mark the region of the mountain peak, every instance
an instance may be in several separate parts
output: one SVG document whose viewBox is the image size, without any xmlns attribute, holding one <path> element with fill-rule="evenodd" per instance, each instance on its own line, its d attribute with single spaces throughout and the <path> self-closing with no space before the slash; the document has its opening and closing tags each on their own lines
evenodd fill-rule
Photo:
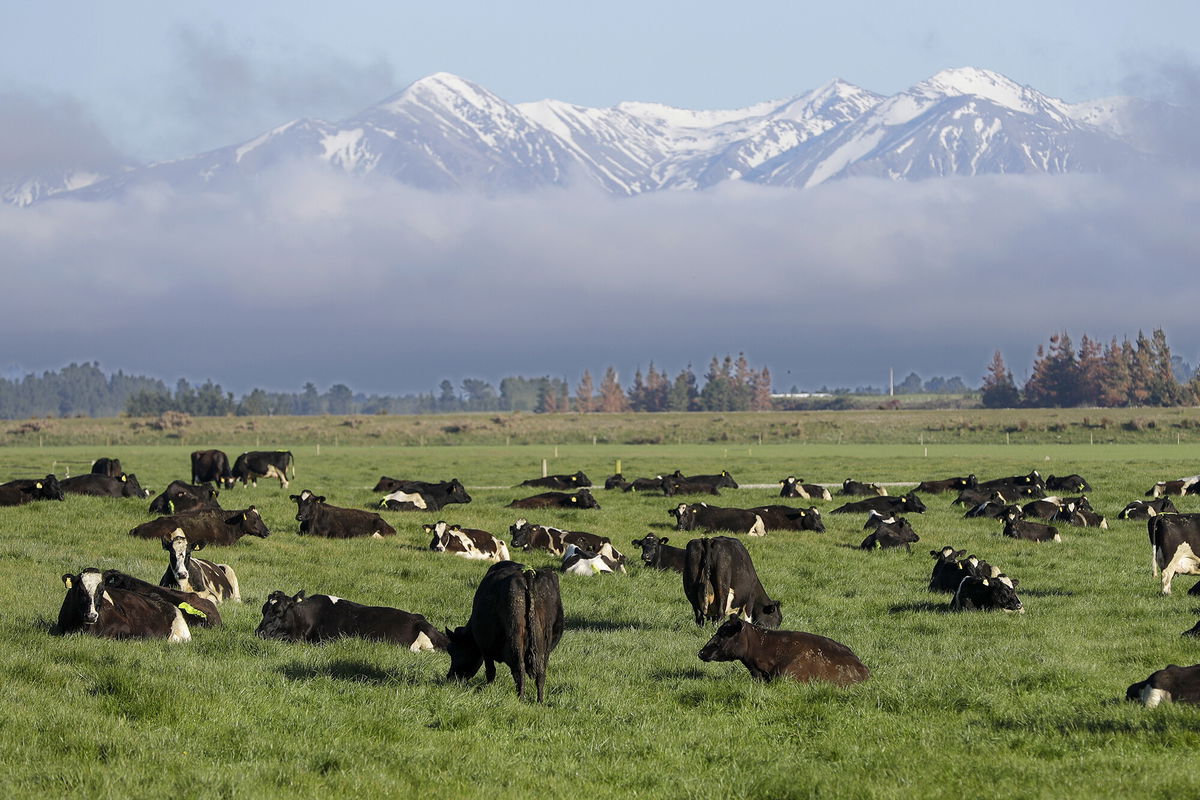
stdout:
<svg viewBox="0 0 1200 800">
<path fill-rule="evenodd" d="M 963 67 L 943 70 L 914 87 L 914 92 L 930 95 L 957 96 L 974 96 L 983 98 L 1005 108 L 1024 113 L 1037 113 L 1050 107 L 1061 114 L 1064 110 L 1062 103 L 1045 96 L 1028 86 L 1024 86 L 1001 74 L 987 69 L 971 67 Z"/>
<path fill-rule="evenodd" d="M 388 111 L 397 111 L 412 103 L 425 106 L 451 106 L 464 102 L 479 108 L 488 108 L 504 102 L 484 88 L 450 72 L 437 72 L 414 81 L 397 94 L 380 103 L 379 108 Z"/>
</svg>

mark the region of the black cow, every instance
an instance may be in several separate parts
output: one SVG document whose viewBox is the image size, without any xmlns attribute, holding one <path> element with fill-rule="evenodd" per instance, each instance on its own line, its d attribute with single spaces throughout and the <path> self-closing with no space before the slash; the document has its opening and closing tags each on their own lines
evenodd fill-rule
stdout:
<svg viewBox="0 0 1200 800">
<path fill-rule="evenodd" d="M 554 489 L 573 490 L 592 486 L 591 480 L 581 471 L 571 474 L 550 475 L 543 477 L 523 481 L 520 486 L 540 487 Z"/>
<path fill-rule="evenodd" d="M 960 491 L 978 486 L 978 481 L 974 473 L 964 477 L 955 477 L 938 480 L 923 481 L 917 485 L 913 491 L 920 491 L 934 493 L 940 493 L 952 491 Z"/>
<path fill-rule="evenodd" d="M 1061 536 L 1055 527 L 1042 523 L 1011 517 L 1006 518 L 1003 530 L 1003 535 L 1012 538 L 1036 542 L 1062 542 Z"/>
<path fill-rule="evenodd" d="M 204 542 L 189 542 L 184 534 L 178 533 L 169 540 L 163 538 L 161 547 L 169 553 L 169 564 L 160 581 L 160 586 L 186 592 L 194 593 L 215 603 L 220 603 L 226 600 L 241 602 L 240 589 L 237 577 L 231 566 L 193 557 L 192 553 L 204 548 Z"/>
<path fill-rule="evenodd" d="M 106 587 L 122 589 L 144 595 L 151 595 L 172 604 L 182 612 L 189 627 L 193 625 L 210 628 L 221 627 L 222 621 L 217 606 L 213 601 L 193 592 L 187 592 L 152 584 L 116 570 L 104 570 L 103 580 Z"/>
<path fill-rule="evenodd" d="M 149 539 L 171 539 L 179 530 L 192 542 L 203 542 L 207 545 L 234 545 L 244 534 L 266 538 L 270 533 L 254 505 L 244 510 L 236 511 L 201 511 L 161 517 L 139 525 L 129 531 L 129 535 Z"/>
<path fill-rule="evenodd" d="M 163 492 L 153 500 L 149 507 L 149 512 L 153 514 L 174 514 L 207 509 L 220 510 L 220 506 L 217 501 L 218 491 L 209 485 L 193 485 L 180 480 L 176 480 L 171 482 Z"/>
<path fill-rule="evenodd" d="M 113 478 L 119 478 L 123 471 L 120 460 L 116 458 L 111 458 L 103 457 L 96 460 L 92 463 L 90 473 L 93 474 L 105 475 Z"/>
<path fill-rule="evenodd" d="M 897 517 L 886 520 L 880 520 L 874 532 L 868 535 L 859 546 L 862 550 L 885 549 L 904 547 L 906 551 L 911 552 L 911 543 L 919 542 L 919 538 L 905 517 Z"/>
<path fill-rule="evenodd" d="M 1200 514 L 1163 514 L 1148 518 L 1148 533 L 1152 548 L 1152 564 L 1154 575 L 1162 574 L 1162 594 L 1171 594 L 1171 583 L 1175 574 L 1200 574 Z"/>
<path fill-rule="evenodd" d="M 669 537 L 656 537 L 653 533 L 649 533 L 641 539 L 632 540 L 632 544 L 642 549 L 641 559 L 644 565 L 661 570 L 670 570 L 683 573 L 686 553 L 684 549 L 668 545 Z"/>
<path fill-rule="evenodd" d="M 236 482 L 231 470 L 228 455 L 219 449 L 192 451 L 191 456 L 191 483 L 196 484 L 208 482 L 226 488 L 232 488 Z"/>
<path fill-rule="evenodd" d="M 59 482 L 63 492 L 102 497 L 118 497 L 145 498 L 150 495 L 149 491 L 142 488 L 138 482 L 136 475 L 131 473 L 124 473 L 118 478 L 96 474 L 87 474 L 64 479 Z"/>
<path fill-rule="evenodd" d="M 178 607 L 152 596 L 114 587 L 105 587 L 102 573 L 94 568 L 88 568 L 75 575 L 65 574 L 61 578 L 68 591 L 59 612 L 57 631 L 63 634 L 78 632 L 115 639 L 134 638 L 160 638 L 175 642 L 189 641 L 191 637 L 189 628 Z"/>
<path fill-rule="evenodd" d="M 1054 519 L 1066 506 L 1073 510 L 1075 505 L 1064 502 L 1063 498 L 1052 496 L 1031 501 L 1022 506 L 1022 518 L 1049 520 Z"/>
<path fill-rule="evenodd" d="M 741 541 L 730 537 L 692 539 L 686 547 L 685 566 L 682 577 L 685 595 L 691 604 L 696 624 L 703 625 L 705 621 L 718 622 L 735 613 L 765 627 L 777 628 L 782 622 L 781 604 L 769 598 L 758 577 L 749 554 Z"/>
<path fill-rule="evenodd" d="M 768 505 L 751 508 L 747 510 L 760 516 L 767 530 L 802 530 L 818 532 L 825 532 L 825 528 L 820 511 L 816 507 L 800 508 L 783 505 Z"/>
<path fill-rule="evenodd" d="M 1171 664 L 1161 670 L 1155 671 L 1144 681 L 1129 685 L 1126 694 L 1126 700 L 1140 702 L 1147 707 L 1155 707 L 1163 702 L 1179 702 L 1191 704 L 1200 704 L 1200 664 L 1184 667 Z"/>
<path fill-rule="evenodd" d="M 1117 519 L 1140 520 L 1145 520 L 1157 515 L 1167 513 L 1180 513 L 1168 497 L 1165 496 L 1151 501 L 1134 501 L 1130 503 L 1117 515 Z"/>
<path fill-rule="evenodd" d="M 1159 481 L 1146 492 L 1144 496 L 1156 498 L 1173 494 L 1181 496 L 1192 493 L 1194 487 L 1200 484 L 1200 474 L 1189 477 L 1167 481 Z"/>
<path fill-rule="evenodd" d="M 277 590 L 269 595 L 262 609 L 262 619 L 255 631 L 257 636 L 294 642 L 319 643 L 345 637 L 353 637 L 399 644 L 414 652 L 448 649 L 449 643 L 445 635 L 432 626 L 423 615 L 390 607 L 368 606 L 330 595 L 319 594 L 307 597 L 303 590 L 293 596 Z"/>
<path fill-rule="evenodd" d="M 524 699 L 526 675 L 534 678 L 538 703 L 544 701 L 544 687 L 549 656 L 560 640 L 565 623 L 557 573 L 549 569 L 534 570 L 516 562 L 502 561 L 490 567 L 475 592 L 470 618 L 465 626 L 447 632 L 451 662 L 448 679 L 464 681 L 473 677 L 483 665 L 488 684 L 495 680 L 495 662 L 505 663 L 511 670 L 520 700 Z"/>
<path fill-rule="evenodd" d="M 299 533 L 334 538 L 351 538 L 361 536 L 379 538 L 396 534 L 395 529 L 377 513 L 363 510 L 326 505 L 325 496 L 318 496 L 306 490 L 299 495 L 291 495 L 290 498 L 297 503 L 297 513 L 295 518 L 300 524 Z"/>
<path fill-rule="evenodd" d="M 233 465 L 230 476 L 240 481 L 244 487 L 248 482 L 256 488 L 258 477 L 278 478 L 281 488 L 288 488 L 288 470 L 291 470 L 291 478 L 295 479 L 294 458 L 290 451 L 248 451 L 238 456 Z"/>
<path fill-rule="evenodd" d="M 887 490 L 878 484 L 861 482 L 850 479 L 846 479 L 836 494 L 850 496 L 887 496 Z"/>
<path fill-rule="evenodd" d="M 620 489 L 624 490 L 629 484 L 629 482 L 625 480 L 621 473 L 615 473 L 607 478 L 603 487 L 605 490 Z"/>
<path fill-rule="evenodd" d="M 859 501 L 848 503 L 833 509 L 830 513 L 836 514 L 855 513 L 867 513 L 875 511 L 885 516 L 891 516 L 902 513 L 922 513 L 926 512 L 926 507 L 917 495 L 910 492 L 902 497 L 890 497 L 884 496 L 872 497 Z"/>
<path fill-rule="evenodd" d="M 997 610 L 1024 613 L 1023 606 L 1015 591 L 1017 581 L 1002 575 L 994 578 L 965 577 L 960 583 L 950 604 L 950 611 L 982 610 L 986 611 Z"/>
<path fill-rule="evenodd" d="M 1085 492 L 1093 490 L 1091 486 L 1082 476 L 1076 474 L 1062 476 L 1048 475 L 1045 481 L 1045 487 L 1047 491 L 1058 492 Z"/>
<path fill-rule="evenodd" d="M 964 518 L 979 518 L 998 519 L 1011 515 L 1017 518 L 1022 518 L 1024 513 L 1021 506 L 1006 503 L 1000 493 L 993 493 L 992 498 L 972 507 L 964 514 Z"/>
<path fill-rule="evenodd" d="M 676 508 L 668 510 L 668 514 L 677 519 L 676 529 L 682 531 L 702 530 L 707 531 L 728 531 L 756 536 L 762 536 L 768 532 L 761 515 L 749 510 L 717 507 L 705 503 L 687 504 L 680 503 Z"/>
<path fill-rule="evenodd" d="M 678 494 L 703 494 L 720 495 L 719 488 L 740 488 L 731 474 L 726 471 L 716 475 L 707 475 L 685 476 L 677 469 L 673 474 L 663 478 L 663 486 L 664 494 L 671 496 Z"/>
<path fill-rule="evenodd" d="M 43 479 L 18 479 L 0 485 L 0 506 L 12 506 L 19 505 L 36 500 L 65 500 L 65 495 L 58 480 L 54 474 L 49 474 Z"/>
<path fill-rule="evenodd" d="M 380 501 L 380 507 L 396 511 L 440 511 L 445 505 L 470 503 L 472 499 L 461 482 L 456 478 L 446 481 L 435 483 L 416 481 L 398 481 L 384 477 L 376 487 L 389 480 L 395 487 Z"/>
<path fill-rule="evenodd" d="M 1045 496 L 1043 492 L 1037 486 L 1027 485 L 1017 486 L 1011 485 L 987 487 L 979 486 L 961 491 L 952 504 L 972 506 L 991 500 L 998 500 L 1004 503 L 1011 503 Z"/>
<path fill-rule="evenodd" d="M 582 489 L 573 494 L 558 492 L 547 492 L 510 502 L 506 507 L 515 508 L 564 508 L 597 509 L 602 508 L 587 489 Z"/>
<path fill-rule="evenodd" d="M 848 647 L 834 640 L 807 632 L 770 630 L 748 623 L 736 616 L 730 616 L 697 654 L 704 662 L 721 661 L 740 661 L 749 671 L 752 678 L 768 682 L 778 677 L 786 677 L 803 682 L 824 681 L 839 685 L 847 685 L 867 680 L 871 672 Z"/>
<path fill-rule="evenodd" d="M 1035 487 L 1036 489 L 1044 491 L 1046 487 L 1045 481 L 1035 469 L 1026 475 L 1012 476 L 985 481 L 977 483 L 977 488 L 986 489 L 1000 488 L 1006 486 L 1016 486 Z"/>
<path fill-rule="evenodd" d="M 929 592 L 952 592 L 956 591 L 963 578 L 971 574 L 966 565 L 961 561 L 968 552 L 964 550 L 956 550 L 947 546 L 938 551 L 930 551 L 930 555 L 934 558 L 935 562 L 928 587 Z"/>
<path fill-rule="evenodd" d="M 661 491 L 665 495 L 670 494 L 670 488 L 668 484 L 668 479 L 661 476 L 657 476 L 652 478 L 646 477 L 640 478 L 636 478 L 632 481 L 627 483 L 622 487 L 625 492 L 631 492 Z"/>
<path fill-rule="evenodd" d="M 804 499 L 832 500 L 832 496 L 826 487 L 816 484 L 810 484 L 793 476 L 789 476 L 780 481 L 781 488 L 780 497 L 798 497 Z"/>
</svg>

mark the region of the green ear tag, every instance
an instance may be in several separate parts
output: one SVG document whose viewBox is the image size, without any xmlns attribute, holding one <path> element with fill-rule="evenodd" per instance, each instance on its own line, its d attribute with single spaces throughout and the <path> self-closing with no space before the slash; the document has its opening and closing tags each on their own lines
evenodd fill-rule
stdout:
<svg viewBox="0 0 1200 800">
<path fill-rule="evenodd" d="M 182 611 L 187 614 L 198 617 L 205 620 L 207 617 L 206 613 L 201 611 L 193 606 L 186 602 L 183 602 L 177 607 Z"/>
</svg>

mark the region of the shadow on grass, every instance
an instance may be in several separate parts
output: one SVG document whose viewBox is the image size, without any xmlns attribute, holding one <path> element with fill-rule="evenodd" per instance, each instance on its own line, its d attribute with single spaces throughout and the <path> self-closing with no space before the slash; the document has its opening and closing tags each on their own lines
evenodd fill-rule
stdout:
<svg viewBox="0 0 1200 800">
<path fill-rule="evenodd" d="M 324 678 L 379 685 L 398 682 L 410 682 L 396 672 L 384 670 L 375 665 L 360 660 L 337 660 L 329 663 L 316 666 L 296 663 L 283 666 L 279 670 L 288 680 L 301 681 Z"/>
<path fill-rule="evenodd" d="M 576 616 L 566 615 L 564 619 L 564 627 L 568 630 L 576 630 L 606 632 L 616 632 L 641 629 L 645 626 L 635 620 L 616 620 L 606 619 L 600 620 L 588 619 Z"/>
<path fill-rule="evenodd" d="M 1022 587 L 1018 593 L 1023 596 L 1036 598 L 1055 597 L 1071 597 L 1076 596 L 1074 592 L 1062 589 L 1026 589 Z"/>
<path fill-rule="evenodd" d="M 893 614 L 913 612 L 934 613 L 950 613 L 950 607 L 949 603 L 938 603 L 930 601 L 921 601 L 896 605 L 889 607 L 889 613 Z"/>
<path fill-rule="evenodd" d="M 694 668 L 674 669 L 663 669 L 654 671 L 650 673 L 650 677 L 655 680 L 671 680 L 673 681 L 706 679 L 710 677 L 699 667 Z"/>
</svg>

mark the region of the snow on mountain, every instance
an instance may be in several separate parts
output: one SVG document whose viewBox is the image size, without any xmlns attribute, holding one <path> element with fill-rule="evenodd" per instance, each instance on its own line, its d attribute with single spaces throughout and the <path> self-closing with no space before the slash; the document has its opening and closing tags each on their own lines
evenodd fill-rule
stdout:
<svg viewBox="0 0 1200 800">
<path fill-rule="evenodd" d="M 1070 105 L 992 71 L 968 67 L 945 70 L 889 98 L 838 80 L 797 96 L 729 110 L 692 110 L 645 102 L 624 102 L 610 108 L 589 108 L 555 100 L 512 104 L 475 83 L 445 72 L 430 75 L 342 122 L 297 119 L 245 142 L 182 159 L 125 170 L 109 178 L 56 175 L 30 177 L 0 188 L 4 202 L 22 205 L 54 196 L 108 198 L 132 186 L 160 182 L 182 191 L 235 191 L 273 167 L 291 162 L 316 164 L 357 176 L 375 176 L 430 190 L 468 190 L 496 194 L 550 186 L 593 185 L 620 196 L 663 190 L 695 190 L 735 180 L 802 188 L 850 176 L 873 176 L 896 180 L 1002 173 L 1100 171 L 1116 169 L 1170 149 L 1149 134 L 1165 119 L 1181 134 L 1189 117 L 1163 105 L 1127 97 Z"/>
</svg>

